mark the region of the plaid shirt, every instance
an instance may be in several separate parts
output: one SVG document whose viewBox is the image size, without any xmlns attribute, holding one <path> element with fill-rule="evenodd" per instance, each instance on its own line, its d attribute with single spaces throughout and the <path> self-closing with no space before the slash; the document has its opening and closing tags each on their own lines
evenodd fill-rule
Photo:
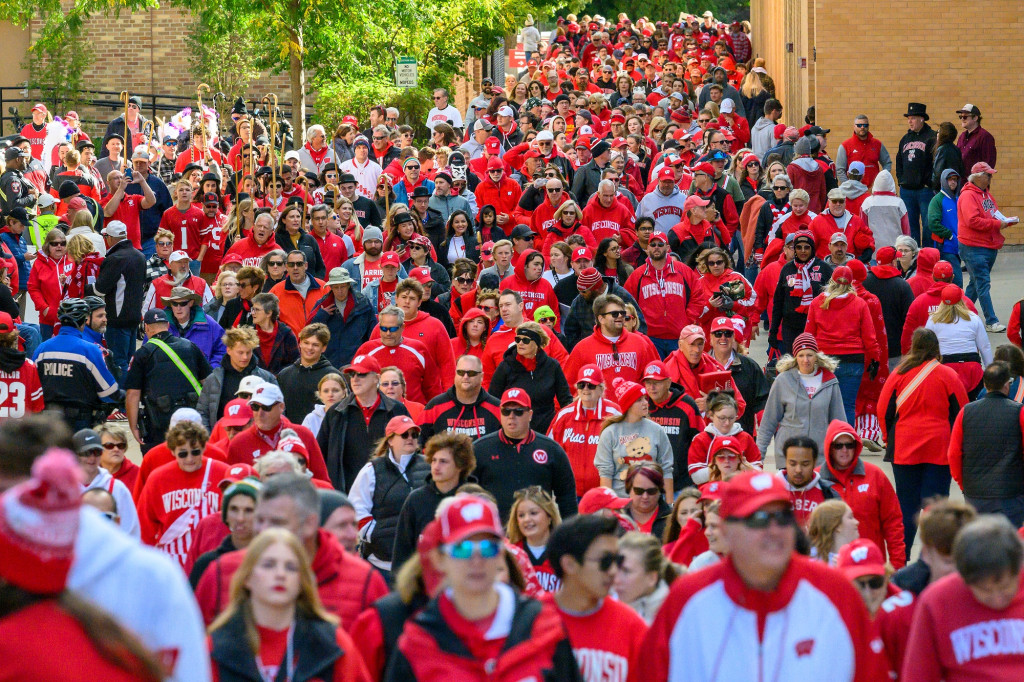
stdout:
<svg viewBox="0 0 1024 682">
<path fill-rule="evenodd" d="M 151 166 L 161 180 L 163 180 L 165 184 L 170 185 L 174 176 L 175 158 L 168 159 L 161 154 L 160 158 Z"/>
<path fill-rule="evenodd" d="M 166 263 L 157 255 L 155 255 L 146 261 L 146 286 L 148 287 L 154 279 L 168 273 L 168 269 Z"/>
</svg>

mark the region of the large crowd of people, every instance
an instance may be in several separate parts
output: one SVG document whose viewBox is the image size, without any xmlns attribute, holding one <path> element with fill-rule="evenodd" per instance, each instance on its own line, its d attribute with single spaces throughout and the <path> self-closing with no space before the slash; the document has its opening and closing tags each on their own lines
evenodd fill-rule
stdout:
<svg viewBox="0 0 1024 682">
<path fill-rule="evenodd" d="M 0 206 L 0 680 L 511 681 L 805 680 L 946 682 L 1009 679 L 1023 674 L 1024 367 L 1018 302 L 1003 326 L 992 303 L 990 274 L 1010 225 L 993 198 L 997 146 L 973 103 L 933 130 L 925 103 L 907 103 L 907 133 L 890 152 L 861 115 L 832 158 L 814 110 L 785 113 L 745 21 L 726 25 L 707 12 L 672 22 L 568 15 L 542 33 L 529 17 L 522 32 L 526 68 L 499 83 L 487 78 L 464 112 L 439 88 L 426 121 L 402 123 L 402 111 L 381 105 L 345 116 L 333 131 L 312 124 L 296 149 L 238 99 L 226 124 L 202 119 L 179 135 L 153 136 L 136 97 L 93 143 L 74 112 L 61 112 L 68 139 L 47 147 L 47 106 L 33 106 L 31 122 L 5 144 Z M 1006 331 L 1010 342 L 992 349 L 989 334 Z M 749 349 L 764 334 L 768 353 Z M 953 480 L 965 501 L 949 500 Z"/>
</svg>

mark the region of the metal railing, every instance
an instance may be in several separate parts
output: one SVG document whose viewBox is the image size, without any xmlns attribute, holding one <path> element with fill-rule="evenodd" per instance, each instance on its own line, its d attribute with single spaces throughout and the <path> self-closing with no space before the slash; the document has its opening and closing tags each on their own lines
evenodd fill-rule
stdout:
<svg viewBox="0 0 1024 682">
<path fill-rule="evenodd" d="M 72 103 L 61 99 L 54 93 L 36 89 L 28 89 L 22 86 L 0 86 L 0 137 L 17 133 L 30 118 L 27 114 L 22 116 L 17 105 L 26 104 L 33 105 L 38 102 L 46 104 L 53 114 L 58 115 L 71 108 Z M 105 119 L 83 117 L 79 119 L 83 125 L 90 124 L 105 127 L 110 121 L 123 114 L 124 104 L 120 97 L 120 91 L 98 90 L 82 90 L 74 102 L 74 106 L 94 110 L 110 109 L 112 115 Z M 143 114 L 152 120 L 159 116 L 165 119 L 187 107 L 195 108 L 197 101 L 195 97 L 153 93 L 129 92 L 133 96 L 141 97 Z M 222 125 L 230 122 L 230 110 L 235 99 L 216 92 L 213 101 L 208 104 L 217 110 Z M 249 113 L 258 112 L 257 116 L 266 117 L 259 100 L 246 100 Z M 281 117 L 291 120 L 292 103 L 283 101 L 278 104 Z M 311 123 L 315 109 L 307 103 L 306 125 Z"/>
</svg>

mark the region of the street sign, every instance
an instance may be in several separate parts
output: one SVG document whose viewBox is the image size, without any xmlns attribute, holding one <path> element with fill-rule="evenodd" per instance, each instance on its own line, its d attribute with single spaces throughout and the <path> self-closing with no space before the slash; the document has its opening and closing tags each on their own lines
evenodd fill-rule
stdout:
<svg viewBox="0 0 1024 682">
<path fill-rule="evenodd" d="M 413 57 L 397 57 L 395 68 L 396 86 L 404 88 L 413 88 L 417 86 L 417 60 Z"/>
</svg>

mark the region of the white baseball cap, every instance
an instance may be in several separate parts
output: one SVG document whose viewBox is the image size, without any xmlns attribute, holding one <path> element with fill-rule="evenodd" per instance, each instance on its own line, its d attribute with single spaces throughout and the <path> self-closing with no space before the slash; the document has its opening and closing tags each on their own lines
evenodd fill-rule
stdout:
<svg viewBox="0 0 1024 682">
<path fill-rule="evenodd" d="M 240 382 L 236 394 L 245 393 L 252 395 L 263 382 L 263 381 L 259 376 L 251 375 L 243 378 Z"/>
<path fill-rule="evenodd" d="M 733 113 L 735 110 L 735 105 L 732 99 L 724 99 L 721 104 L 720 109 L 721 113 Z"/>
<path fill-rule="evenodd" d="M 284 398 L 283 393 L 277 385 L 267 382 L 262 382 L 256 389 L 250 399 L 250 404 L 254 403 L 265 406 L 272 406 L 278 403 L 284 403 Z"/>
<path fill-rule="evenodd" d="M 292 159 L 296 160 L 300 160 L 300 154 L 296 151 L 293 150 L 286 153 L 283 160 L 287 161 Z"/>
<path fill-rule="evenodd" d="M 506 105 L 501 107 L 497 110 L 497 116 L 506 116 L 510 117 L 514 116 L 514 110 L 509 106 Z"/>
<path fill-rule="evenodd" d="M 190 259 L 189 255 L 183 250 L 178 250 L 171 253 L 168 259 L 169 262 L 174 262 L 182 260 L 189 261 Z"/>
<path fill-rule="evenodd" d="M 127 229 L 126 224 L 120 221 L 114 220 L 107 223 L 105 227 L 100 232 L 104 235 L 117 238 L 124 238 L 127 234 Z"/>
</svg>

